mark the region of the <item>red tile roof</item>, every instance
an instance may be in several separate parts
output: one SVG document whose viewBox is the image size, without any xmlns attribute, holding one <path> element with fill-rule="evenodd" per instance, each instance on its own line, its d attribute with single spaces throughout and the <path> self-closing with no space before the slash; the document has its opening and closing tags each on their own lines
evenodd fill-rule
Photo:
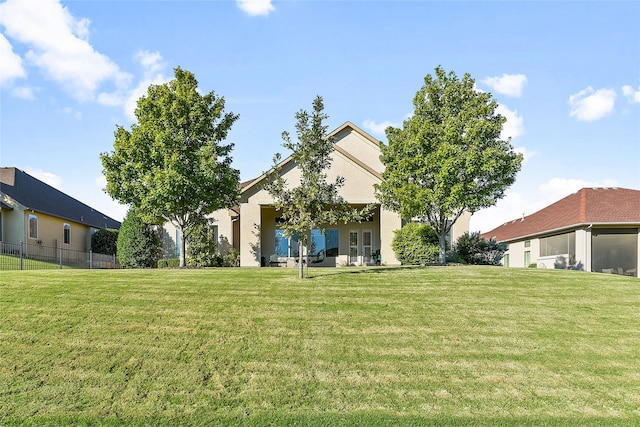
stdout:
<svg viewBox="0 0 640 427">
<path fill-rule="evenodd" d="M 494 238 L 498 241 L 513 241 L 526 236 L 530 236 L 558 230 L 592 224 L 633 224 L 640 227 L 640 191 L 636 190 L 620 188 L 584 188 L 566 197 L 535 213 L 506 223 L 488 232 L 481 234 L 485 238 Z"/>
</svg>

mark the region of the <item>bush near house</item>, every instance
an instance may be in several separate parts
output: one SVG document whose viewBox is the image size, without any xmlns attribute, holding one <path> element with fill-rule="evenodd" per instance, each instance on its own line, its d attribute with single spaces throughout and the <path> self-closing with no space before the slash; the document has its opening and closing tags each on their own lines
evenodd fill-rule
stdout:
<svg viewBox="0 0 640 427">
<path fill-rule="evenodd" d="M 428 224 L 408 223 L 399 230 L 394 231 L 395 235 L 392 243 L 392 247 L 398 260 L 404 265 L 422 265 L 438 261 L 439 247 L 438 238 L 436 234 Z"/>
<path fill-rule="evenodd" d="M 144 222 L 133 207 L 128 212 L 121 226 L 118 237 L 117 244 L 117 256 L 123 268 L 155 268 L 162 254 L 162 244 L 160 234 L 154 227 Z"/>
<path fill-rule="evenodd" d="M 487 240 L 481 237 L 478 232 L 471 233 L 467 232 L 458 238 L 454 248 L 455 253 L 467 264 L 480 265 L 499 265 L 507 249 L 506 245 L 502 243 L 498 243 L 493 239 Z"/>
<path fill-rule="evenodd" d="M 100 229 L 92 235 L 91 240 L 91 250 L 95 253 L 105 254 L 110 255 L 115 255 L 117 252 L 117 243 L 119 231 L 115 229 Z"/>
</svg>

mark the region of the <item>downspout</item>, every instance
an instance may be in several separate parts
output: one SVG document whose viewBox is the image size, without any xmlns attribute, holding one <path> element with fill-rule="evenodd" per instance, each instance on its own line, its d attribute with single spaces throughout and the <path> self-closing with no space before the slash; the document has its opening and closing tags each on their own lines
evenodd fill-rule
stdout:
<svg viewBox="0 0 640 427">
<path fill-rule="evenodd" d="M 587 271 L 592 271 L 591 260 L 592 259 L 588 259 L 588 253 L 589 249 L 591 249 L 592 240 L 591 235 L 591 231 L 593 224 L 589 224 L 589 226 L 585 229 L 584 260 L 584 270 Z M 587 270 L 587 262 L 588 264 L 589 269 Z"/>
</svg>

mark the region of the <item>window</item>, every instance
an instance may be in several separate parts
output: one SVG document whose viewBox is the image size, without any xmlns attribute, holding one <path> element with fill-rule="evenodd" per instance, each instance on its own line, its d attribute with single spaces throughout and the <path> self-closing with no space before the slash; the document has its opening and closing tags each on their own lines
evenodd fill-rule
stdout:
<svg viewBox="0 0 640 427">
<path fill-rule="evenodd" d="M 575 256 L 575 232 L 570 232 L 570 233 L 541 238 L 540 241 L 540 256 L 566 255 Z"/>
<path fill-rule="evenodd" d="M 280 257 L 297 257 L 299 253 L 299 247 L 298 238 L 297 234 L 291 238 L 287 238 L 284 234 L 284 230 L 280 229 L 275 229 L 276 255 Z"/>
<path fill-rule="evenodd" d="M 505 267 L 509 267 L 509 254 L 505 254 L 503 259 L 504 265 Z"/>
<path fill-rule="evenodd" d="M 309 253 L 310 256 L 338 257 L 339 230 L 335 229 L 328 229 L 323 232 L 317 229 L 311 230 Z M 297 233 L 290 239 L 285 236 L 283 229 L 275 229 L 275 252 L 278 257 L 297 257 L 299 253 L 299 241 Z"/>
<path fill-rule="evenodd" d="M 530 251 L 525 251 L 524 254 L 524 266 L 527 267 L 531 264 L 531 260 Z"/>
<path fill-rule="evenodd" d="M 64 244 L 70 244 L 70 224 L 65 223 L 63 226 L 63 240 Z"/>
<path fill-rule="evenodd" d="M 338 256 L 339 231 L 336 229 L 325 229 L 324 233 L 320 230 L 312 230 L 311 235 L 311 241 L 310 256 L 317 256 L 323 254 L 326 256 L 334 257 Z"/>
<path fill-rule="evenodd" d="M 532 241 L 528 240 L 524 242 L 524 247 L 527 248 L 531 247 L 531 242 Z"/>
<path fill-rule="evenodd" d="M 29 238 L 36 239 L 38 238 L 38 219 L 36 215 L 30 214 L 29 215 Z"/>
<path fill-rule="evenodd" d="M 632 229 L 593 229 L 591 234 L 592 250 L 592 271 L 601 272 L 610 272 L 638 277 L 637 264 L 638 266 L 638 228 Z"/>
</svg>

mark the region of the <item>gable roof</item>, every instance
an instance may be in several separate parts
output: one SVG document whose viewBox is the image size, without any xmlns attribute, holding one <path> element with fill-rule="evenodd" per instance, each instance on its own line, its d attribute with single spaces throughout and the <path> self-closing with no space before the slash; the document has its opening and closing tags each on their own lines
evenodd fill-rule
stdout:
<svg viewBox="0 0 640 427">
<path fill-rule="evenodd" d="M 121 224 L 117 221 L 39 180 L 15 167 L 2 167 L 0 171 L 0 192 L 8 196 L 12 199 L 31 210 L 96 228 L 119 228 Z"/>
<path fill-rule="evenodd" d="M 562 199 L 531 215 L 508 222 L 488 232 L 481 234 L 485 238 L 494 238 L 499 242 L 516 240 L 526 237 L 594 224 L 601 225 L 609 224 L 614 225 L 621 225 L 630 224 L 640 226 L 640 191 L 631 189 L 619 188 L 582 188 L 581 190 Z"/>
<path fill-rule="evenodd" d="M 344 131 L 350 129 L 374 144 L 379 147 L 380 142 L 357 126 L 348 121 L 328 134 L 331 136 L 335 136 Z M 382 175 L 340 147 L 334 144 L 335 151 L 341 154 L 354 163 L 380 180 L 382 180 Z M 266 178 L 267 174 L 265 173 L 254 179 L 247 181 L 241 184 L 240 189 L 242 193 L 252 188 Z M 294 156 L 290 155 L 278 164 L 282 167 L 286 165 L 292 161 L 293 157 Z"/>
</svg>

